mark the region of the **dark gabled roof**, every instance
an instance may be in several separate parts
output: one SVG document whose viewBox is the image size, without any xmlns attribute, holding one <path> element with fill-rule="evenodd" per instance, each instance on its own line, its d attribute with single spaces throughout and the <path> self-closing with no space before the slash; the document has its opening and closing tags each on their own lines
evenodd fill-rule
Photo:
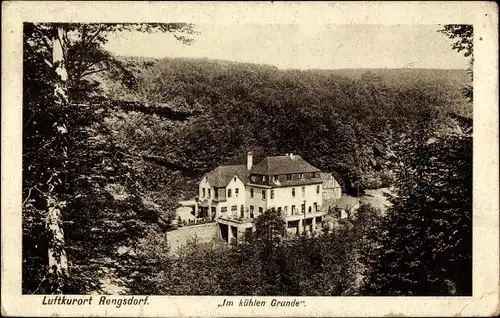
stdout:
<svg viewBox="0 0 500 318">
<path fill-rule="evenodd" d="M 248 181 L 249 174 L 245 165 L 230 165 L 226 166 L 219 166 L 206 174 L 207 180 L 209 184 L 213 187 L 225 187 L 231 180 L 235 175 L 239 177 L 245 185 Z"/>
<path fill-rule="evenodd" d="M 273 156 L 267 157 L 262 160 L 252 167 L 250 171 L 251 174 L 270 175 L 278 175 L 300 173 L 317 172 L 321 171 L 319 169 L 311 165 L 307 162 L 301 157 L 297 155 L 293 155 L 293 159 L 291 156 Z"/>
<path fill-rule="evenodd" d="M 342 196 L 342 197 L 338 199 L 335 203 L 335 206 L 338 208 L 348 211 L 352 210 L 360 201 L 359 199 L 351 196 Z"/>
</svg>

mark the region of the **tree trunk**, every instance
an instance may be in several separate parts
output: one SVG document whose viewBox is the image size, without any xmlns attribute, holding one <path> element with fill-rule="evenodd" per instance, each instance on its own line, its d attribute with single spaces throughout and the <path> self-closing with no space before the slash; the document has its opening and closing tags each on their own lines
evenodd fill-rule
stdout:
<svg viewBox="0 0 500 318">
<path fill-rule="evenodd" d="M 48 260 L 49 270 L 48 275 L 51 279 L 51 293 L 62 293 L 64 287 L 66 282 L 68 267 L 65 249 L 64 231 L 62 225 L 62 213 L 65 203 L 59 199 L 56 187 L 62 185 L 61 175 L 65 174 L 67 166 L 67 151 L 65 134 L 67 133 L 67 128 L 64 122 L 64 117 L 54 123 L 54 127 L 56 135 L 56 146 L 54 150 L 63 155 L 58 165 L 54 169 L 48 183 L 48 191 L 46 198 L 48 211 L 47 212 L 46 229 L 48 237 Z M 63 27 L 59 25 L 54 26 L 52 41 L 53 51 L 53 67 L 55 72 L 54 95 L 54 102 L 56 107 L 63 107 L 68 103 L 67 92 L 67 74 L 65 66 L 63 47 Z"/>
</svg>

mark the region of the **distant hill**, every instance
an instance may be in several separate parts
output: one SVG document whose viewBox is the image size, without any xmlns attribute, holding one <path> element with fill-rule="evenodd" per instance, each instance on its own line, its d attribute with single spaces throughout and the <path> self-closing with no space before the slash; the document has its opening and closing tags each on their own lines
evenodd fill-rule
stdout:
<svg viewBox="0 0 500 318">
<path fill-rule="evenodd" d="M 208 83 L 213 84 L 217 83 L 224 85 L 228 83 L 219 83 L 222 78 L 231 78 L 237 82 L 241 82 L 241 76 L 247 77 L 248 84 L 258 86 L 263 84 L 263 80 L 267 82 L 293 81 L 308 82 L 313 85 L 321 82 L 331 83 L 332 79 L 339 81 L 364 82 L 375 82 L 386 85 L 400 87 L 411 87 L 412 85 L 441 86 L 445 89 L 451 89 L 458 92 L 465 85 L 470 82 L 466 70 L 454 69 L 426 69 L 410 68 L 390 69 L 382 68 L 376 69 L 372 68 L 360 69 L 316 69 L 306 70 L 280 69 L 275 66 L 262 64 L 242 63 L 222 60 L 203 58 L 172 58 L 118 57 L 126 65 L 139 80 L 140 84 L 139 90 L 135 92 L 123 88 L 113 80 L 102 76 L 99 78 L 105 91 L 113 95 L 130 100 L 144 99 L 141 90 L 158 89 L 159 76 L 164 78 L 163 83 L 168 76 L 172 80 L 193 86 L 197 84 L 201 87 Z M 153 85 L 145 83 L 150 82 L 154 77 L 157 84 Z M 169 83 L 176 86 L 180 83 Z M 171 100 L 164 100 L 161 102 L 168 102 Z"/>
<path fill-rule="evenodd" d="M 348 78 L 354 80 L 359 80 L 368 73 L 372 74 L 380 78 L 381 81 L 390 84 L 405 83 L 409 83 L 417 81 L 423 81 L 444 84 L 456 84 L 461 85 L 469 82 L 469 79 L 466 70 L 458 69 L 432 69 L 410 68 L 400 68 L 396 69 L 380 68 L 374 68 L 350 69 L 321 70 L 311 70 L 311 72 L 331 74 Z"/>
<path fill-rule="evenodd" d="M 359 80 L 366 73 L 372 73 L 379 77 L 384 81 L 396 81 L 401 79 L 424 80 L 444 82 L 447 81 L 465 83 L 469 81 L 467 74 L 465 69 L 436 69 L 414 68 L 353 68 L 331 69 L 280 69 L 275 66 L 266 64 L 244 63 L 217 59 L 201 58 L 160 58 L 138 57 L 126 57 L 122 56 L 117 58 L 128 63 L 129 67 L 138 67 L 152 63 L 164 63 L 168 64 L 177 63 L 181 63 L 205 65 L 211 65 L 221 67 L 250 67 L 264 69 L 271 69 L 283 72 L 297 72 L 340 76 L 355 80 Z"/>
</svg>

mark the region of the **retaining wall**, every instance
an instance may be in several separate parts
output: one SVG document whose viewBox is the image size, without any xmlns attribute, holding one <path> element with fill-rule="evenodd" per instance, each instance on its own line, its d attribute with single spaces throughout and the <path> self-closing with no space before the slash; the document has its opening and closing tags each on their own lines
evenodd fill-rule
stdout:
<svg viewBox="0 0 500 318">
<path fill-rule="evenodd" d="M 212 222 L 210 223 L 187 226 L 181 227 L 175 230 L 167 232 L 167 237 L 168 245 L 170 246 L 171 252 L 175 253 L 179 247 L 185 245 L 189 239 L 197 238 L 199 242 L 209 242 L 215 238 L 218 238 L 218 222 Z"/>
</svg>

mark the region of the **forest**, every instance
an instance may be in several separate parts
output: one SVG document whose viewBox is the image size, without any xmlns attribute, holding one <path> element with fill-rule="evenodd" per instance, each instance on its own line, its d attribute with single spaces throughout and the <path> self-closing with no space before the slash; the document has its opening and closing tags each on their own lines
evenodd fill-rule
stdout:
<svg viewBox="0 0 500 318">
<path fill-rule="evenodd" d="M 204 295 L 471 295 L 472 291 L 471 218 L 472 208 L 472 26 L 450 25 L 435 29 L 456 41 L 451 49 L 470 58 L 471 66 L 468 70 L 399 69 L 283 70 L 276 67 L 205 59 L 158 59 L 114 56 L 102 48 L 111 33 L 132 31 L 170 33 L 187 46 L 202 35 L 190 24 L 24 24 L 23 88 L 23 293 L 103 293 L 103 279 L 117 278 L 127 294 Z M 295 152 L 319 169 L 333 173 L 345 192 L 356 196 L 365 189 L 392 186 L 396 192 L 389 200 L 394 204 L 385 214 L 365 204 L 358 213 L 318 236 L 286 241 L 281 217 L 271 210 L 257 220 L 257 232 L 248 244 L 232 246 L 191 242 L 177 255 L 171 255 L 164 233 L 170 230 L 178 201 L 194 197 L 200 176 L 217 165 L 241 163 L 250 149 L 256 157 Z"/>
</svg>

